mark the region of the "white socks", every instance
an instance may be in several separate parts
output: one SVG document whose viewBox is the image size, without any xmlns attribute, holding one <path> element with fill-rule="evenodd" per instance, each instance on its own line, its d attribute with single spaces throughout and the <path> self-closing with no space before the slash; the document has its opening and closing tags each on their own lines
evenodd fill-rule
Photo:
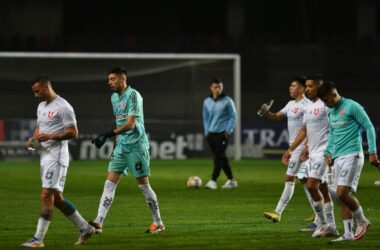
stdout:
<svg viewBox="0 0 380 250">
<path fill-rule="evenodd" d="M 345 230 L 344 236 L 347 238 L 353 238 L 353 219 L 345 219 L 347 220 L 343 220 L 344 228 L 344 232 Z"/>
<path fill-rule="evenodd" d="M 81 232 L 88 230 L 89 225 L 87 221 L 85 220 L 84 219 L 77 210 L 74 213 L 66 217 L 71 221 L 78 227 Z"/>
<path fill-rule="evenodd" d="M 110 208 L 115 195 L 115 190 L 117 186 L 118 185 L 112 182 L 107 179 L 105 182 L 103 193 L 101 198 L 100 201 L 98 212 L 96 219 L 93 221 L 96 223 L 103 224 L 103 222 L 106 216 L 108 211 Z"/>
<path fill-rule="evenodd" d="M 323 225 L 327 224 L 326 223 L 326 218 L 325 211 L 324 207 L 323 202 L 322 200 L 318 201 L 313 201 L 313 206 L 315 210 L 317 217 L 319 217 L 320 223 Z"/>
<path fill-rule="evenodd" d="M 365 217 L 361 206 L 359 206 L 357 210 L 353 212 L 353 214 L 354 218 L 358 221 L 357 222 L 361 223 L 367 221 L 366 217 Z"/>
<path fill-rule="evenodd" d="M 336 226 L 335 222 L 334 211 L 334 205 L 332 201 L 325 203 L 324 206 L 326 218 L 326 222 L 331 225 Z"/>
<path fill-rule="evenodd" d="M 163 224 L 162 220 L 161 220 L 159 207 L 156 194 L 155 193 L 151 187 L 150 184 L 142 184 L 138 185 L 139 188 L 143 193 L 145 197 L 146 202 L 151 212 L 153 218 L 154 224 L 159 225 Z"/>
<path fill-rule="evenodd" d="M 50 221 L 43 218 L 44 217 L 39 217 L 38 222 L 36 233 L 35 233 L 34 237 L 41 241 L 43 240 L 48 229 L 50 222 Z"/>
<path fill-rule="evenodd" d="M 316 213 L 315 209 L 313 205 L 313 200 L 309 191 L 307 187 L 307 186 L 306 182 L 304 185 L 303 183 L 303 187 L 306 195 L 310 204 L 314 214 L 316 215 Z M 318 216 L 315 216 L 315 218 L 313 222 L 313 223 L 317 225 L 317 226 L 320 225 L 320 221 Z"/>
<path fill-rule="evenodd" d="M 293 182 L 285 182 L 285 186 L 283 192 L 275 210 L 277 213 L 281 215 L 283 211 L 292 197 L 294 192 L 295 183 Z"/>
</svg>

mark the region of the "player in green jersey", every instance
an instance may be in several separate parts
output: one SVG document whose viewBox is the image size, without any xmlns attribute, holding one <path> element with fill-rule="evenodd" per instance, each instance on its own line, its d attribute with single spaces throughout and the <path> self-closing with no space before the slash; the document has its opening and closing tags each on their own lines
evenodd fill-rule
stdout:
<svg viewBox="0 0 380 250">
<path fill-rule="evenodd" d="M 148 177 L 150 174 L 149 162 L 150 163 L 149 145 L 144 125 L 143 104 L 143 99 L 140 93 L 127 84 L 127 72 L 123 67 L 118 67 L 111 70 L 108 74 L 108 84 L 113 92 L 111 99 L 112 105 L 117 127 L 110 131 L 99 135 L 93 142 L 100 149 L 108 139 L 116 136 L 116 144 L 111 156 L 108 168 L 108 173 L 103 192 L 100 202 L 97 217 L 89 223 L 96 228 L 97 233 L 101 233 L 103 228 L 103 222 L 112 203 L 117 185 L 122 176 L 129 173 L 136 178 L 139 189 L 143 192 L 146 202 L 151 212 L 153 221 L 146 233 L 158 233 L 164 231 L 165 227 L 161 219 L 159 207 L 156 194 L 150 186 Z"/>
<path fill-rule="evenodd" d="M 326 162 L 333 167 L 335 174 L 336 191 L 341 204 L 341 209 L 345 231 L 344 235 L 332 241 L 333 242 L 351 240 L 360 240 L 365 234 L 370 224 L 369 220 L 364 215 L 363 210 L 358 200 L 351 194 L 356 191 L 364 161 L 361 132 L 363 128 L 366 131 L 368 144 L 369 160 L 371 164 L 378 168 L 380 165 L 377 154 L 375 130 L 373 125 L 363 107 L 358 103 L 350 99 L 342 97 L 338 92 L 336 85 L 332 82 L 324 82 L 318 91 L 318 95 L 328 108 L 329 127 L 328 144 L 324 152 Z M 357 221 L 357 226 L 355 234 L 352 232 L 353 218 Z"/>
</svg>

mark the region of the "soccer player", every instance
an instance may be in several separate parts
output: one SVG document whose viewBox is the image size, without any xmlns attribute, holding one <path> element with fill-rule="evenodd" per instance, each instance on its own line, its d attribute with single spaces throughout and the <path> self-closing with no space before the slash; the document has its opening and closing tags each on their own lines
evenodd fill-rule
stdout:
<svg viewBox="0 0 380 250">
<path fill-rule="evenodd" d="M 328 108 L 329 128 L 328 142 L 327 147 L 324 151 L 325 160 L 334 170 L 335 176 L 336 192 L 341 203 L 341 210 L 345 234 L 332 242 L 342 241 L 357 240 L 362 239 L 370 225 L 370 221 L 365 216 L 362 208 L 358 200 L 351 194 L 356 192 L 362 168 L 364 164 L 364 157 L 362 145 L 361 129 L 363 128 L 366 132 L 368 143 L 369 160 L 371 165 L 380 168 L 380 163 L 377 156 L 376 137 L 374 127 L 363 107 L 358 103 L 350 99 L 342 97 L 338 92 L 336 85 L 332 82 L 324 82 L 318 91 L 318 95 Z M 355 234 L 353 232 L 353 217 L 357 222 L 357 226 Z"/>
<path fill-rule="evenodd" d="M 314 210 L 317 216 L 318 222 L 318 226 L 311 237 L 337 236 L 338 234 L 335 223 L 333 204 L 327 184 L 327 176 L 328 170 L 325 162 L 323 153 L 327 146 L 328 130 L 328 123 L 327 108 L 317 94 L 320 87 L 323 82 L 321 75 L 312 75 L 307 77 L 306 84 L 306 95 L 312 102 L 308 105 L 305 108 L 303 125 L 293 142 L 283 156 L 283 162 L 288 162 L 291 157 L 294 150 L 307 138 L 307 142 L 309 155 L 309 164 L 307 184 L 308 189 L 312 197 Z"/>
<path fill-rule="evenodd" d="M 72 106 L 63 98 L 56 94 L 52 87 L 51 83 L 47 76 L 41 75 L 32 80 L 32 90 L 36 99 L 40 101 L 37 111 L 37 124 L 32 137 L 27 140 L 27 147 L 37 149 L 40 153 L 40 169 L 42 185 L 41 193 L 42 207 L 42 211 L 38 221 L 37 229 L 33 237 L 28 241 L 22 244 L 21 247 L 35 248 L 44 246 L 43 240 L 52 219 L 54 206 L 60 210 L 67 218 L 75 224 L 80 231 L 80 236 L 75 245 L 84 245 L 86 241 L 96 230 L 86 222 L 79 213 L 74 204 L 63 197 L 64 186 L 69 165 L 69 159 L 68 140 L 76 138 L 78 134 L 76 118 Z"/>
<path fill-rule="evenodd" d="M 289 90 L 290 95 L 294 100 L 289 101 L 285 107 L 276 113 L 271 113 L 266 103 L 260 106 L 264 113 L 264 116 L 272 121 L 278 121 L 287 118 L 287 122 L 289 137 L 289 144 L 292 144 L 295 137 L 301 128 L 304 114 L 304 107 L 311 102 L 304 96 L 306 77 L 302 76 L 293 79 L 290 85 Z M 264 212 L 264 217 L 275 222 L 280 222 L 282 213 L 293 196 L 296 176 L 300 169 L 302 162 L 300 158 L 303 147 L 300 145 L 293 153 L 291 159 L 287 165 L 288 167 L 284 178 L 285 180 L 285 186 L 282 194 L 274 212 Z M 310 196 L 305 185 L 303 185 L 309 201 L 310 201 Z"/>
<path fill-rule="evenodd" d="M 211 80 L 210 89 L 210 95 L 203 101 L 203 116 L 204 134 L 210 146 L 213 156 L 214 167 L 211 178 L 205 186 L 205 188 L 212 189 L 217 189 L 217 180 L 220 175 L 222 168 L 228 179 L 222 187 L 228 189 L 237 188 L 238 184 L 236 179 L 234 179 L 231 167 L 226 156 L 226 150 L 228 146 L 228 140 L 236 125 L 236 109 L 233 100 L 223 92 L 223 83 L 220 79 L 216 78 Z"/>
<path fill-rule="evenodd" d="M 153 218 L 153 222 L 145 233 L 159 233 L 164 231 L 165 227 L 161 219 L 159 207 L 156 195 L 149 183 L 150 167 L 149 144 L 145 130 L 144 124 L 143 105 L 143 99 L 139 92 L 127 84 L 127 71 L 122 67 L 117 67 L 108 72 L 108 84 L 113 93 L 111 97 L 111 101 L 116 122 L 117 127 L 110 131 L 99 135 L 93 142 L 97 148 L 101 148 L 108 138 L 116 137 L 116 144 L 112 153 L 108 168 L 108 172 L 104 187 L 103 193 L 100 200 L 98 212 L 95 220 L 88 222 L 96 228 L 97 233 L 101 233 L 103 228 L 103 224 L 108 211 L 110 208 L 114 198 L 116 188 L 121 177 L 130 173 L 135 177 L 139 188 L 142 192 L 144 196 Z"/>
</svg>

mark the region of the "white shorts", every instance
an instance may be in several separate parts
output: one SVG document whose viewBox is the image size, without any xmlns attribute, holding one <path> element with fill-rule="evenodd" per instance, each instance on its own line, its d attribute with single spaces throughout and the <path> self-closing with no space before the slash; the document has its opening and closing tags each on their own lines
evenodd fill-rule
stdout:
<svg viewBox="0 0 380 250">
<path fill-rule="evenodd" d="M 335 181 L 335 186 L 346 186 L 350 187 L 352 192 L 356 192 L 356 191 L 364 162 L 364 157 L 363 153 L 354 153 L 339 157 L 334 160 L 334 164 L 333 169 L 334 167 Z"/>
<path fill-rule="evenodd" d="M 326 169 L 324 175 L 322 177 L 322 183 L 327 183 L 328 185 L 329 186 L 335 189 L 335 176 L 334 171 L 332 165 L 330 168 L 327 164 Z"/>
<path fill-rule="evenodd" d="M 63 192 L 67 173 L 68 167 L 69 166 L 64 166 L 59 163 L 60 162 L 54 161 L 43 161 L 45 162 L 41 162 L 40 169 L 41 179 L 42 183 L 42 187 L 45 188 L 53 189 L 59 192 Z"/>
<path fill-rule="evenodd" d="M 313 155 L 309 156 L 309 160 L 310 162 L 309 166 L 309 170 L 308 174 L 310 178 L 318 179 L 322 181 L 321 182 L 323 181 L 323 177 L 325 174 L 328 167 L 326 163 L 323 155 L 317 154 L 319 155 Z"/>
<path fill-rule="evenodd" d="M 301 167 L 302 161 L 300 161 L 300 155 L 303 149 L 302 145 L 301 145 L 297 147 L 291 155 L 288 165 L 286 175 L 291 176 L 296 176 L 299 171 L 300 167 Z"/>
<path fill-rule="evenodd" d="M 299 170 L 297 174 L 296 173 L 296 177 L 300 180 L 305 179 L 307 179 L 309 175 L 308 176 L 309 166 L 309 159 L 301 163 L 300 169 Z"/>
</svg>

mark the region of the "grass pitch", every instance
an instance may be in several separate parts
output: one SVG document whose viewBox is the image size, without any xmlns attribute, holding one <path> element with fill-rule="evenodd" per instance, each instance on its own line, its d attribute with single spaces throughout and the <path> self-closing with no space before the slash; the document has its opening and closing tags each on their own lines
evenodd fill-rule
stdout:
<svg viewBox="0 0 380 250">
<path fill-rule="evenodd" d="M 151 162 L 151 184 L 158 196 L 162 216 L 167 229 L 164 233 L 153 235 L 143 233 L 148 227 L 152 220 L 142 195 L 133 178 L 129 176 L 122 179 L 116 191 L 115 199 L 106 219 L 103 234 L 93 236 L 85 246 L 79 246 L 84 249 L 258 249 L 378 249 L 380 244 L 380 188 L 373 185 L 374 181 L 380 178 L 380 172 L 367 164 L 363 169 L 357 196 L 361 202 L 366 215 L 372 221 L 372 227 L 362 241 L 327 244 L 331 238 L 311 239 L 311 233 L 299 233 L 298 229 L 308 224 L 303 220 L 312 213 L 301 185 L 297 183 L 293 198 L 286 209 L 280 223 L 275 224 L 265 219 L 261 213 L 275 208 L 283 188 L 283 176 L 286 169 L 281 165 L 279 160 L 244 160 L 232 163 L 234 173 L 240 187 L 233 190 L 207 190 L 202 188 L 198 190 L 191 190 L 186 187 L 186 179 L 192 175 L 199 175 L 204 183 L 208 181 L 212 167 L 211 160 L 166 161 L 157 160 Z M 0 249 L 16 249 L 34 234 L 37 221 L 40 211 L 40 183 L 38 162 L 0 162 Z M 96 215 L 105 179 L 107 166 L 107 161 L 80 161 L 71 163 L 65 189 L 64 196 L 75 204 L 85 219 L 93 219 Z M 44 241 L 46 249 L 79 249 L 73 245 L 78 236 L 77 229 L 55 208 L 52 222 Z M 339 207 L 335 205 L 335 214 L 339 231 L 343 234 L 343 225 L 341 220 Z M 226 178 L 223 173 L 218 181 L 219 187 L 225 182 Z"/>
</svg>

